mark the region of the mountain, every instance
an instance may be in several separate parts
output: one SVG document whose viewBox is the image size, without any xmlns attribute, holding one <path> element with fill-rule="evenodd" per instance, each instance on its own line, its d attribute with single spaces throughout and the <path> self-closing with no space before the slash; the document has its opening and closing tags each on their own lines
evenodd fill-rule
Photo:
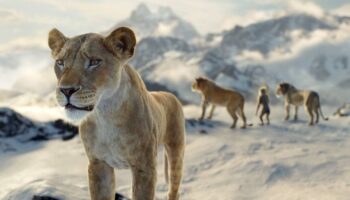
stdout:
<svg viewBox="0 0 350 200">
<path fill-rule="evenodd" d="M 147 5 L 142 2 L 136 9 L 132 11 L 130 17 L 118 23 L 110 30 L 114 30 L 116 27 L 125 26 L 131 27 L 136 33 L 138 39 L 139 39 L 151 36 L 168 36 L 185 39 L 187 40 L 191 40 L 199 36 L 199 34 L 193 26 L 188 22 L 179 17 L 173 12 L 171 8 L 167 7 L 159 7 L 156 12 L 151 12 Z"/>
<path fill-rule="evenodd" d="M 328 15 L 323 17 L 317 17 L 304 14 L 293 14 L 258 22 L 245 26 L 237 26 L 229 30 L 200 36 L 191 24 L 178 17 L 171 9 L 162 7 L 153 13 L 145 4 L 140 4 L 131 14 L 129 18 L 119 22 L 116 26 L 128 25 L 135 30 L 139 37 L 134 56 L 130 61 L 130 65 L 139 71 L 147 86 L 151 90 L 166 90 L 174 93 L 184 102 L 199 102 L 198 98 L 194 100 L 198 95 L 191 91 L 191 82 L 198 76 L 206 76 L 215 81 L 220 85 L 243 92 L 247 98 L 254 97 L 256 88 L 265 81 L 273 88 L 281 81 L 287 81 L 299 88 L 312 89 L 326 95 L 327 102 L 332 102 L 337 97 L 336 103 L 342 103 L 347 93 L 333 94 L 335 90 L 344 91 L 350 86 L 350 78 L 346 75 L 350 72 L 349 59 L 350 39 L 348 35 L 350 24 L 350 17 Z M 26 105 L 30 105 L 40 100 L 28 101 L 30 99 L 39 99 L 49 94 L 53 91 L 56 82 L 54 74 L 48 63 L 50 59 L 49 52 L 24 50 L 5 54 L 0 57 L 0 65 L 4 65 L 0 71 L 4 81 L 3 85 L 12 85 L 14 90 L 21 92 L 28 91 L 41 94 L 35 98 L 31 98 L 21 95 L 11 101 Z M 162 27 L 171 27 L 168 32 L 158 32 Z"/>
<path fill-rule="evenodd" d="M 287 54 L 292 51 L 291 46 L 298 42 L 303 38 L 312 37 L 313 32 L 322 30 L 327 31 L 337 31 L 339 24 L 347 22 L 346 18 L 340 18 L 340 21 L 318 18 L 304 14 L 286 16 L 256 23 L 243 27 L 237 26 L 231 30 L 222 33 L 210 34 L 206 36 L 203 42 L 215 43 L 216 40 L 217 45 L 204 45 L 187 41 L 180 38 L 162 37 L 147 37 L 141 40 L 137 46 L 135 56 L 131 62 L 140 72 L 145 81 L 152 82 L 156 81 L 171 91 L 176 92 L 181 99 L 191 102 L 195 94 L 191 94 L 190 87 L 191 83 L 196 76 L 204 75 L 212 79 L 222 86 L 238 90 L 244 93 L 249 97 L 256 93 L 252 89 L 257 87 L 263 82 L 267 82 L 271 85 L 275 85 L 282 80 L 286 80 L 292 82 L 298 82 L 296 78 L 280 73 L 278 68 L 269 64 L 267 59 L 251 63 L 240 60 L 236 60 L 236 56 L 245 51 L 256 51 L 266 56 L 278 49 L 281 51 L 281 54 Z M 322 67 L 322 56 L 313 55 L 309 58 L 302 58 L 308 60 L 312 58 L 313 60 L 303 65 L 293 66 L 295 60 L 299 60 L 297 56 L 294 60 L 289 60 L 288 70 L 292 75 L 297 71 L 304 71 L 312 76 L 305 79 L 310 84 L 315 79 L 315 83 L 331 76 L 329 71 L 335 70 L 328 67 Z M 347 70 L 347 56 L 337 54 L 339 58 L 330 58 L 332 63 L 338 63 L 334 66 L 343 65 L 336 71 L 342 74 Z M 172 75 L 174 68 L 181 72 L 182 76 L 180 85 L 174 81 L 168 75 Z M 349 81 L 342 78 L 341 86 L 346 87 Z M 296 37 L 292 34 L 297 30 L 301 33 Z M 300 87 L 305 87 L 309 84 L 300 84 Z M 218 38 L 221 38 L 222 41 L 218 43 Z M 332 84 L 327 84 L 327 89 Z M 320 85 L 325 86 L 322 82 Z"/>
<path fill-rule="evenodd" d="M 333 30 L 337 28 L 338 24 L 331 20 L 317 18 L 313 16 L 305 14 L 295 14 L 255 23 L 245 27 L 237 26 L 225 33 L 221 42 L 220 47 L 231 52 L 239 53 L 245 50 L 253 51 L 257 51 L 264 55 L 268 55 L 272 51 L 278 48 L 283 48 L 286 52 L 289 50 L 287 45 L 293 42 L 292 35 L 293 31 L 302 31 L 302 37 L 306 37 L 310 33 L 316 30 Z M 344 23 L 345 19 L 338 21 Z"/>
<path fill-rule="evenodd" d="M 236 70 L 251 80 L 250 91 L 261 83 L 266 82 L 273 87 L 280 82 L 285 81 L 292 83 L 298 88 L 316 90 L 321 94 L 322 99 L 329 103 L 342 103 L 349 100 L 349 94 L 346 89 L 350 87 L 350 79 L 348 75 L 350 71 L 349 58 L 350 38 L 348 34 L 350 27 L 350 19 L 347 17 L 342 17 L 329 15 L 322 17 L 316 17 L 305 14 L 294 14 L 255 23 L 245 27 L 237 26 L 230 30 L 222 33 L 222 41 L 208 51 L 213 52 L 229 62 L 239 70 Z M 218 67 L 214 68 L 208 67 L 211 71 L 221 71 Z"/>
<path fill-rule="evenodd" d="M 190 44 L 185 40 L 177 38 L 171 37 L 146 37 L 140 41 L 136 47 L 135 54 L 134 58 L 130 62 L 132 66 L 138 69 L 147 67 L 149 63 L 163 58 L 165 53 L 170 51 L 174 51 L 188 53 L 196 51 L 196 46 Z"/>
</svg>

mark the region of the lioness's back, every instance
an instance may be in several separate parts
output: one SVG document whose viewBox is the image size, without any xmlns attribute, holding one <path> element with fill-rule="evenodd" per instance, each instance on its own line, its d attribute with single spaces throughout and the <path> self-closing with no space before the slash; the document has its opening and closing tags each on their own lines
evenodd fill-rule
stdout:
<svg viewBox="0 0 350 200">
<path fill-rule="evenodd" d="M 213 103 L 221 104 L 225 104 L 230 102 L 233 101 L 244 101 L 244 99 L 243 95 L 236 91 L 224 88 L 219 86 L 215 84 L 214 84 L 210 87 L 210 91 L 208 94 L 210 98 Z"/>
<path fill-rule="evenodd" d="M 180 102 L 177 98 L 176 96 L 171 93 L 162 91 L 158 91 L 156 92 L 149 92 L 149 93 L 155 100 L 158 104 L 159 104 L 165 109 L 166 113 L 169 113 L 174 114 L 180 112 L 183 116 L 182 110 L 182 106 Z"/>
</svg>

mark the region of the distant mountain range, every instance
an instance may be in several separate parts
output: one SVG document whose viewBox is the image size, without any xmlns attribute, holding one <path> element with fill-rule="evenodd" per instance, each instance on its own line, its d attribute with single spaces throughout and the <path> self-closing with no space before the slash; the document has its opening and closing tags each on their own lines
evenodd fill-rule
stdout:
<svg viewBox="0 0 350 200">
<path fill-rule="evenodd" d="M 251 89 L 256 87 L 263 82 L 267 82 L 272 86 L 281 81 L 289 81 L 299 87 L 321 90 L 334 86 L 347 87 L 350 81 L 342 75 L 350 70 L 348 64 L 349 54 L 339 52 L 332 55 L 321 51 L 311 46 L 307 57 L 300 60 L 296 58 L 283 61 L 287 69 L 282 66 L 277 67 L 269 62 L 259 61 L 254 63 L 237 61 L 235 56 L 245 52 L 256 52 L 266 59 L 277 50 L 282 55 L 287 55 L 293 51 L 292 46 L 302 40 L 309 40 L 313 33 L 318 31 L 335 32 L 342 26 L 349 26 L 350 18 L 329 15 L 319 18 L 306 14 L 293 14 L 251 24 L 245 27 L 237 25 L 230 30 L 204 36 L 197 36 L 197 41 L 190 37 L 191 41 L 170 32 L 166 37 L 155 34 L 141 39 L 137 48 L 135 57 L 130 63 L 141 71 L 142 76 L 147 80 L 158 80 L 168 87 L 175 91 L 179 86 L 174 87 L 172 83 L 168 83 L 168 79 L 162 79 L 161 76 L 167 76 L 157 71 L 158 67 L 162 73 L 166 73 L 165 64 L 170 68 L 180 68 L 196 76 L 203 75 L 215 80 L 222 85 L 242 91 L 248 96 L 254 93 Z M 305 80 L 298 81 L 298 77 L 292 77 L 297 72 L 305 73 L 309 75 Z M 184 92 L 182 88 L 178 93 L 186 95 L 189 101 L 192 97 L 189 91 Z M 189 87 L 191 80 L 187 79 L 182 83 Z M 139 16 L 138 12 L 140 7 L 132 13 Z M 144 28 L 140 25 L 136 30 Z M 176 52 L 177 57 L 171 56 Z M 283 70 L 288 73 L 284 75 Z M 142 4 L 142 8 L 147 7 Z M 295 37 L 295 32 L 299 33 Z"/>
<path fill-rule="evenodd" d="M 255 23 L 250 25 L 246 27 L 236 26 L 224 34 L 222 41 L 220 44 L 220 46 L 231 53 L 233 52 L 238 53 L 244 50 L 257 51 L 265 55 L 277 48 L 283 48 L 288 52 L 288 44 L 292 42 L 291 33 L 298 30 L 302 31 L 302 36 L 305 37 L 311 32 L 318 30 L 332 30 L 336 29 L 338 24 L 330 23 L 321 20 L 309 15 L 299 14 L 295 15 L 286 16 L 279 18 Z"/>
<path fill-rule="evenodd" d="M 350 36 L 346 30 L 350 31 L 350 17 L 328 15 L 317 17 L 306 14 L 293 14 L 254 23 L 247 26 L 236 26 L 229 30 L 205 35 L 200 35 L 191 24 L 175 14 L 169 7 L 161 7 L 153 13 L 146 4 L 140 4 L 131 14 L 128 18 L 119 22 L 108 31 L 120 26 L 129 26 L 136 32 L 138 41 L 134 57 L 129 63 L 138 70 L 148 85 L 153 89 L 169 90 L 175 93 L 185 102 L 199 101 L 199 96 L 190 90 L 191 83 L 196 76 L 206 76 L 214 80 L 221 85 L 243 92 L 248 98 L 255 95 L 256 89 L 261 83 L 266 82 L 273 88 L 279 81 L 287 81 L 299 88 L 305 88 L 317 90 L 327 95 L 326 100 L 339 102 L 349 101 L 342 98 L 350 98 L 345 92 L 341 92 L 338 99 L 333 98 L 339 92 L 334 90 L 344 91 L 350 87 L 350 71 L 349 60 Z M 43 94 L 47 94 L 55 88 L 53 77 L 46 75 L 52 71 L 40 68 L 36 80 L 41 78 L 47 83 L 43 89 L 43 81 L 35 81 L 31 84 L 23 84 L 25 74 L 15 83 L 16 89 L 37 92 L 37 88 L 31 89 L 37 83 L 40 87 Z M 0 58 L 0 66 L 10 64 L 6 69 L 17 63 L 35 64 L 25 52 L 22 57 L 18 52 L 15 60 L 10 61 L 11 55 Z M 321 31 L 325 39 L 308 44 L 307 41 L 314 41 Z M 245 57 L 246 53 L 257 55 L 258 59 L 254 57 Z M 42 51 L 35 51 L 37 55 L 42 56 Z M 49 76 L 50 80 L 44 80 Z"/>
</svg>

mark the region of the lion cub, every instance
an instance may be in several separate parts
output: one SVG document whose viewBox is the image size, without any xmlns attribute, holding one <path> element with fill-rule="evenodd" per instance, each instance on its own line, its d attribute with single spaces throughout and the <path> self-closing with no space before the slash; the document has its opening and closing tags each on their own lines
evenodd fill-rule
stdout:
<svg viewBox="0 0 350 200">
<path fill-rule="evenodd" d="M 203 120 L 205 116 L 206 109 L 209 104 L 212 104 L 211 110 L 207 119 L 211 119 L 216 106 L 225 106 L 228 112 L 233 119 L 233 123 L 231 128 L 235 128 L 239 116 L 243 120 L 243 124 L 241 128 L 246 128 L 247 124 L 246 119 L 244 112 L 244 97 L 238 92 L 223 88 L 217 85 L 212 81 L 206 78 L 202 77 L 197 77 L 192 84 L 192 90 L 198 92 L 202 94 L 202 112 L 201 116 L 198 120 Z"/>
<path fill-rule="evenodd" d="M 130 168 L 132 172 L 132 200 L 154 200 L 157 176 L 157 153 L 159 144 L 165 145 L 165 175 L 167 180 L 169 164 L 170 174 L 168 196 L 168 200 L 177 200 L 182 174 L 185 143 L 184 116 L 181 104 L 174 95 L 164 92 L 148 92 L 143 81 L 135 70 L 125 63 L 133 56 L 136 43 L 134 32 L 130 28 L 122 27 L 115 30 L 105 37 L 98 34 L 90 33 L 69 38 L 56 29 L 50 30 L 48 42 L 52 51 L 52 55 L 55 61 L 54 68 L 57 78 L 56 98 L 60 106 L 64 107 L 66 112 L 69 117 L 80 121 L 79 131 L 89 162 L 88 171 L 90 195 L 92 200 L 114 200 L 115 181 L 114 168 L 121 169 Z"/>
</svg>

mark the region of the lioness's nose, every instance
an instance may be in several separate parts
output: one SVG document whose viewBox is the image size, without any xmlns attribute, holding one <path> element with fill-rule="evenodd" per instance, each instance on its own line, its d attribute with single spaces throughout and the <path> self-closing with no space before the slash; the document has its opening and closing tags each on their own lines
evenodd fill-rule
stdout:
<svg viewBox="0 0 350 200">
<path fill-rule="evenodd" d="M 69 97 L 80 89 L 79 87 L 71 87 L 69 88 L 60 88 L 60 91 L 67 97 Z"/>
</svg>

